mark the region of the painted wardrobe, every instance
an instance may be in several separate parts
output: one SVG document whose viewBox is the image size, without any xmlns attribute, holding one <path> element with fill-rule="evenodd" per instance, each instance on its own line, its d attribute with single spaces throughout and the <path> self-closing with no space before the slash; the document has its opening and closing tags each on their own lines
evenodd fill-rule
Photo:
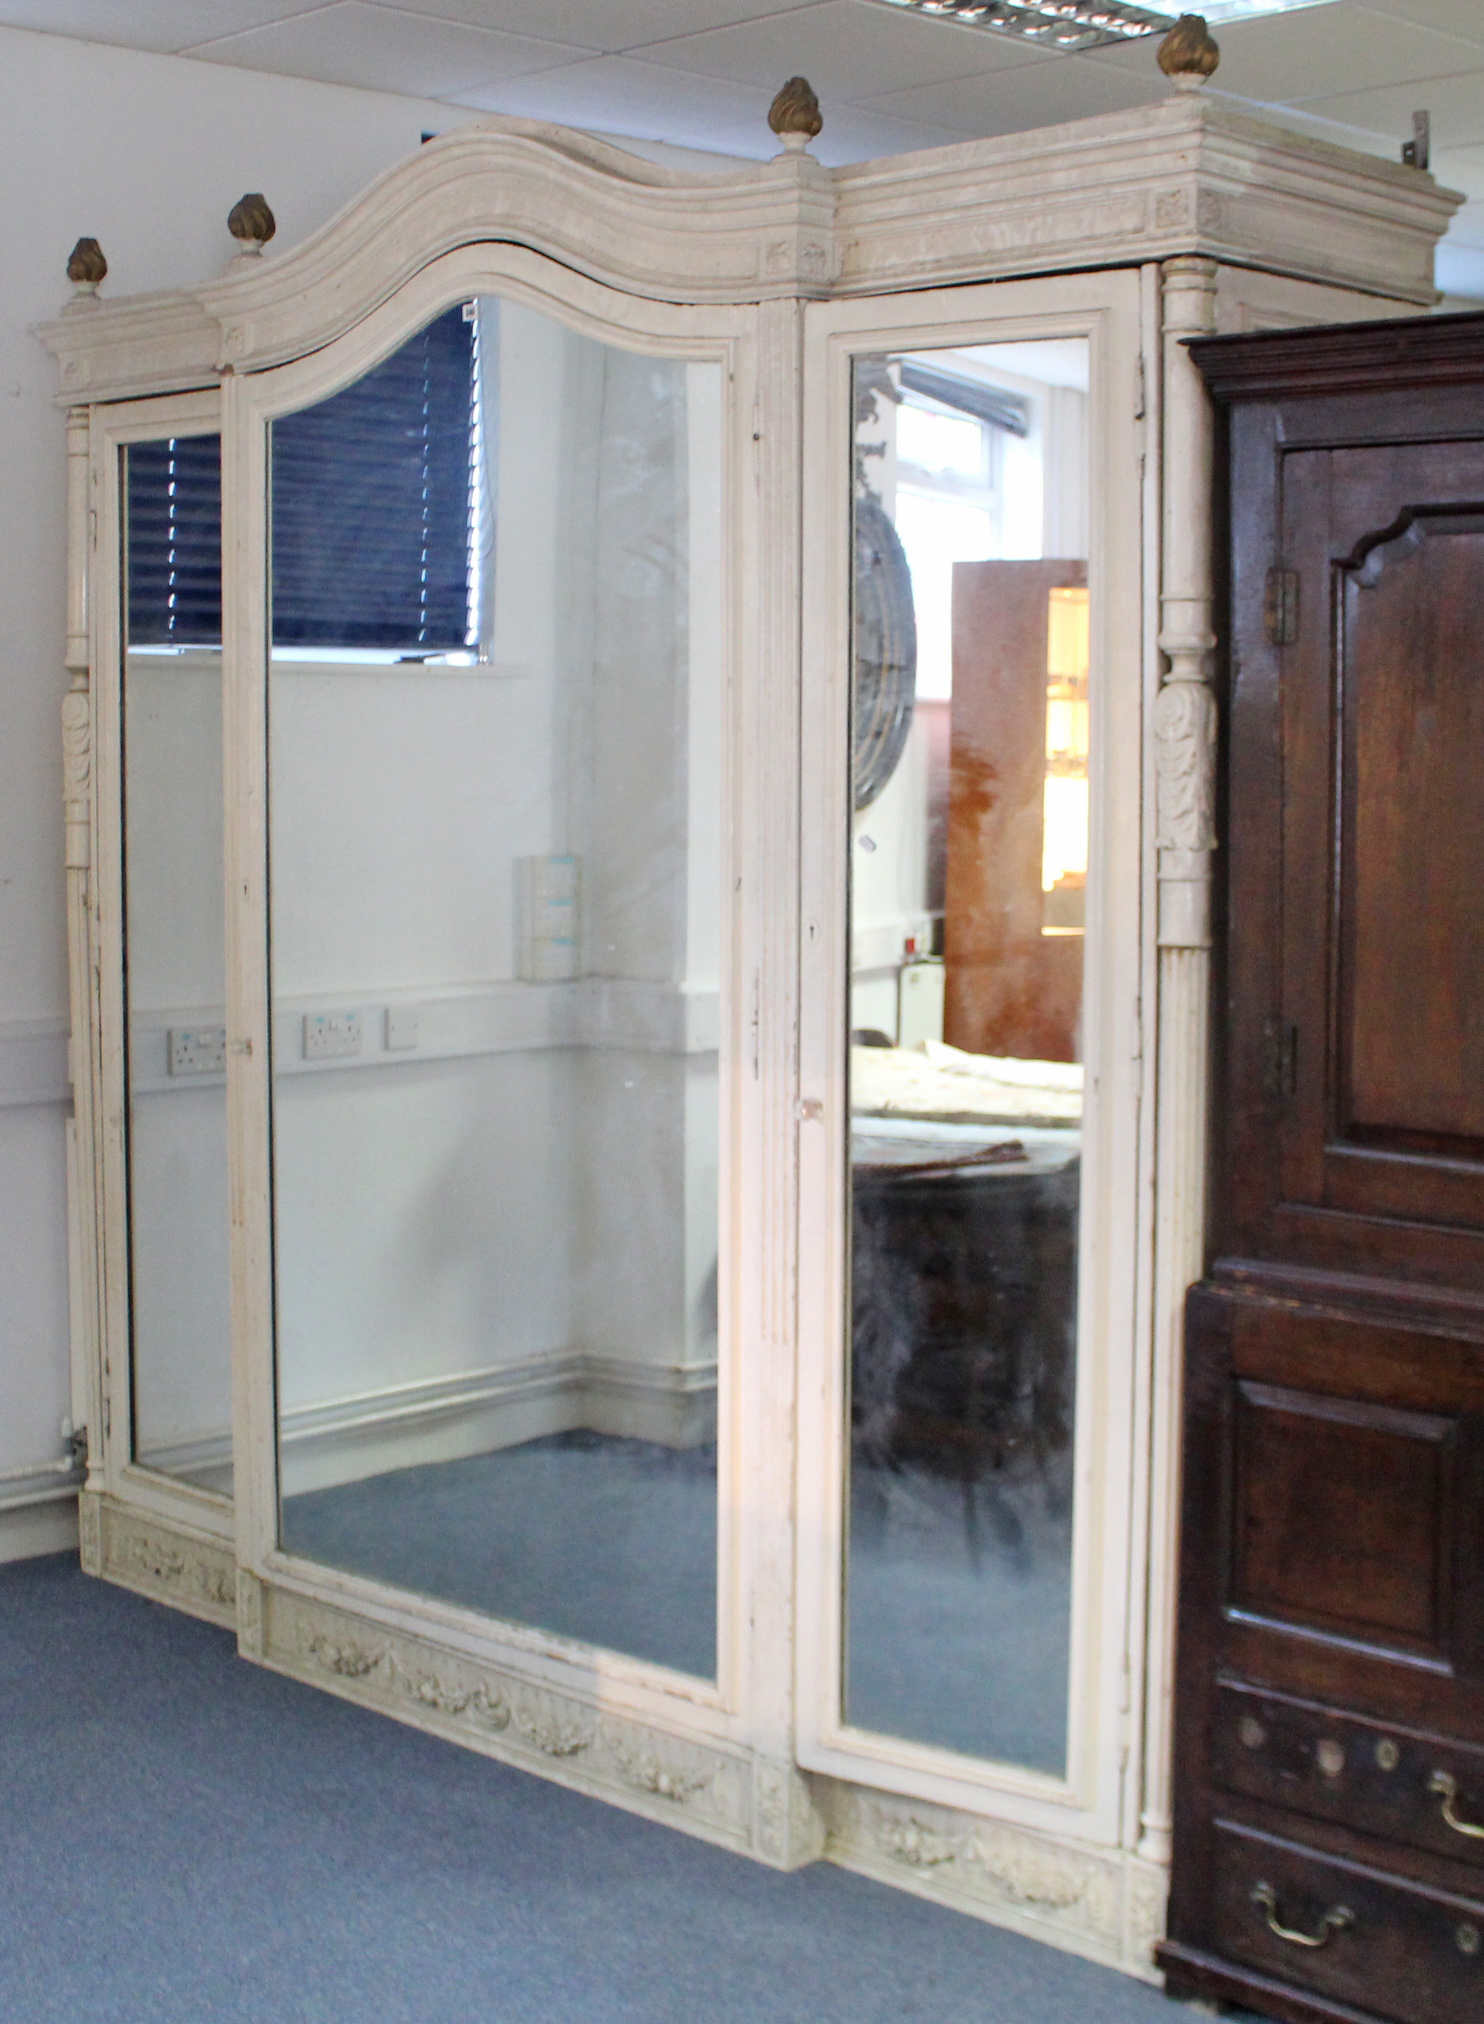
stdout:
<svg viewBox="0 0 1484 2024">
<path fill-rule="evenodd" d="M 1181 88 L 1155 108 L 829 172 L 808 154 L 808 118 L 764 165 L 681 175 L 559 128 L 491 119 L 425 145 L 305 244 L 275 257 L 261 198 L 233 213 L 242 251 L 209 286 L 111 301 L 90 277 L 46 332 L 68 414 L 71 560 L 64 723 L 75 1093 L 72 1175 L 78 1421 L 89 1428 L 82 1553 L 89 1570 L 235 1629 L 245 1657 L 777 1866 L 828 1858 L 1147 1977 L 1165 1916 L 1182 1300 L 1203 1267 L 1214 757 L 1209 412 L 1186 338 L 1416 311 L 1454 200 L 1425 174 L 1252 124 Z"/>
</svg>

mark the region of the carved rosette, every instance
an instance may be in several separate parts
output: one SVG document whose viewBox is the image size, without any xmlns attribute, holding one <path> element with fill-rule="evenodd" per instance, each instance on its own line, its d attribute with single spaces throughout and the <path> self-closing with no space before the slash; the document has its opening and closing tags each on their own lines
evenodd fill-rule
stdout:
<svg viewBox="0 0 1484 2024">
<path fill-rule="evenodd" d="M 938 1805 L 887 1798 L 855 1788 L 838 1788 L 831 1802 L 831 1852 L 850 1866 L 887 1881 L 909 1883 L 920 1894 L 987 1919 L 1031 1933 L 1088 1956 L 1149 1973 L 1147 1952 L 1139 1961 L 1127 1956 L 1124 1933 L 1128 1918 L 1125 1870 L 1130 1860 L 1119 1851 L 1076 1850 L 1026 1830 Z"/>
<path fill-rule="evenodd" d="M 237 1576 L 237 1627 L 239 1651 L 248 1658 L 261 1658 L 263 1651 L 263 1594 L 262 1585 L 257 1576 L 248 1570 L 239 1568 Z"/>
<path fill-rule="evenodd" d="M 90 836 L 92 735 L 90 694 L 84 688 L 72 688 L 64 695 L 61 712 L 63 745 L 66 864 L 67 869 L 86 869 L 90 861 Z"/>
<path fill-rule="evenodd" d="M 100 1572 L 113 1580 L 215 1623 L 233 1624 L 236 1619 L 236 1560 L 229 1546 L 181 1532 L 157 1520 L 145 1521 L 112 1505 L 103 1512 Z"/>
<path fill-rule="evenodd" d="M 818 1859 L 824 1853 L 825 1827 L 805 1777 L 793 1767 L 758 1759 L 754 1763 L 752 1812 L 753 1820 L 752 1851 L 761 1859 L 779 1868 L 792 1869 Z"/>
<path fill-rule="evenodd" d="M 103 1576 L 103 1556 L 101 1499 L 98 1494 L 85 1489 L 80 1492 L 78 1501 L 79 1549 L 80 1564 L 84 1572 L 94 1576 Z"/>
<path fill-rule="evenodd" d="M 1162 852 L 1208 853 L 1215 848 L 1215 756 L 1218 708 L 1206 682 L 1171 678 L 1161 689 L 1154 712 L 1157 802 L 1157 845 Z"/>
</svg>

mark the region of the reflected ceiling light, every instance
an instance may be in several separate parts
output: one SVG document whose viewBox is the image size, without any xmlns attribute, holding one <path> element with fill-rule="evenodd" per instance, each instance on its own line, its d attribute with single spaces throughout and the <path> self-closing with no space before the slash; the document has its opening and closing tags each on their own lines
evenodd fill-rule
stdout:
<svg viewBox="0 0 1484 2024">
<path fill-rule="evenodd" d="M 881 0 L 886 4 L 1070 51 L 1078 51 L 1163 34 L 1173 23 L 1179 10 L 1159 11 L 1131 4 L 1126 0 Z M 1317 5 L 1330 4 L 1330 0 L 1207 0 L 1201 12 L 1211 25 Z"/>
</svg>

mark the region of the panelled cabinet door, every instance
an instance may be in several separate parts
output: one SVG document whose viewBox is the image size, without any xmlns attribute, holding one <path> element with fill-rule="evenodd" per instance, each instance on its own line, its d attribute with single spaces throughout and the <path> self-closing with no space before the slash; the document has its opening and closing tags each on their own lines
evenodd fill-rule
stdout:
<svg viewBox="0 0 1484 2024">
<path fill-rule="evenodd" d="M 1484 446 L 1467 403 L 1439 392 L 1419 420 L 1420 442 L 1354 441 L 1395 432 L 1380 392 L 1362 417 L 1353 396 L 1341 429 L 1298 407 L 1240 412 L 1233 424 L 1234 495 L 1238 501 L 1231 796 L 1233 855 L 1246 900 L 1231 922 L 1233 1200 L 1241 1231 L 1221 1247 L 1256 1256 L 1274 1243 L 1297 1261 L 1484 1285 L 1484 1115 L 1479 1102 L 1484 944 L 1474 870 L 1484 838 L 1475 784 L 1484 754 L 1484 707 L 1477 678 L 1477 643 L 1484 612 Z"/>
<path fill-rule="evenodd" d="M 1139 989 L 1141 711 L 1140 430 L 1130 395 L 1141 336 L 1137 276 L 1105 273 L 806 312 L 805 774 L 814 797 L 805 832 L 801 1175 L 804 1398 L 799 1706 L 805 1766 L 951 1803 L 992 1803 L 1006 1818 L 1113 1839 L 1119 1827 L 1118 1691 L 1126 1628 L 1138 1108 L 1129 1073 Z"/>
</svg>

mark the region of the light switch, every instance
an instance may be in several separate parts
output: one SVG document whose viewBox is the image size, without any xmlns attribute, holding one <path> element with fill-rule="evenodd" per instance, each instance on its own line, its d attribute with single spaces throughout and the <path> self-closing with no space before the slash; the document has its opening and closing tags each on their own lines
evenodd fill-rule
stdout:
<svg viewBox="0 0 1484 2024">
<path fill-rule="evenodd" d="M 418 1012 L 416 1006 L 388 1006 L 385 1015 L 384 1045 L 387 1051 L 409 1051 L 417 1048 L 419 1039 Z"/>
</svg>

